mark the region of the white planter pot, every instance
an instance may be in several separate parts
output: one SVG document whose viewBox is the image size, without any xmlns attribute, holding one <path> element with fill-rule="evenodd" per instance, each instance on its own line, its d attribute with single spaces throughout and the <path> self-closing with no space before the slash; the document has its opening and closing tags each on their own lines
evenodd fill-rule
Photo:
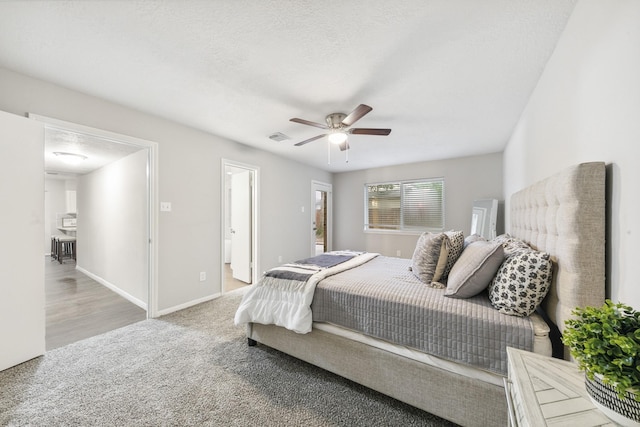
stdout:
<svg viewBox="0 0 640 427">
<path fill-rule="evenodd" d="M 613 421 L 621 426 L 630 427 L 640 427 L 640 402 L 637 402 L 631 392 L 627 392 L 624 399 L 620 399 L 614 387 L 601 381 L 601 376 L 596 373 L 594 381 L 585 376 L 586 389 L 594 405 Z"/>
</svg>

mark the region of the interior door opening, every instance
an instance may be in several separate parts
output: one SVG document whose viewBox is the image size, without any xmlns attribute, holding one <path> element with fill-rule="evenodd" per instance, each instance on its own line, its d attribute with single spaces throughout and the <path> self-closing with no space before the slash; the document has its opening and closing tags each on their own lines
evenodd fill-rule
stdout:
<svg viewBox="0 0 640 427">
<path fill-rule="evenodd" d="M 331 250 L 331 226 L 330 222 L 331 216 L 332 190 L 332 185 L 314 181 L 312 183 L 312 210 L 313 214 L 312 231 L 312 238 L 311 236 L 312 245 L 311 252 L 312 256 L 321 254 Z"/>
<path fill-rule="evenodd" d="M 315 240 L 316 254 L 321 254 L 327 252 L 328 248 L 327 243 L 326 225 L 327 201 L 327 192 L 316 190 L 315 195 L 316 202 L 315 207 L 315 221 L 314 225 L 315 233 Z"/>
<path fill-rule="evenodd" d="M 154 204 L 155 197 L 156 143 L 40 116 L 30 115 L 32 119 L 44 122 L 45 134 L 45 235 L 45 249 L 49 240 L 53 249 L 53 234 L 76 238 L 76 257 L 59 259 L 57 254 L 45 252 L 47 265 L 45 279 L 47 313 L 46 332 L 47 350 L 152 317 L 157 310 L 157 297 L 155 291 L 155 256 L 157 252 Z M 53 152 L 63 151 L 79 154 L 86 159 L 75 169 L 46 160 Z M 88 309 L 81 313 L 75 308 L 79 304 L 76 294 L 86 295 L 82 303 Z M 127 249 L 129 262 L 121 258 L 123 244 Z M 111 238 L 114 229 L 123 235 Z M 115 213 L 105 208 L 121 207 Z"/>
<path fill-rule="evenodd" d="M 257 251 L 257 188 L 258 168 L 245 164 L 223 160 L 223 198 L 222 202 L 223 210 L 223 238 L 222 292 L 228 292 L 254 283 L 256 279 Z"/>
</svg>

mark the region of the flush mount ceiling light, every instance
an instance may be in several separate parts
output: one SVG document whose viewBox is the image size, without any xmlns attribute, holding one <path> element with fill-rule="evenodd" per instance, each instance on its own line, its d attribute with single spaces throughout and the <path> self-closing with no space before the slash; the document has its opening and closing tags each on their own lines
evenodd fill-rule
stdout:
<svg viewBox="0 0 640 427">
<path fill-rule="evenodd" d="M 77 164 L 87 159 L 87 157 L 83 155 L 73 153 L 63 152 L 53 152 L 53 154 L 59 158 L 64 162 L 68 164 Z"/>
</svg>

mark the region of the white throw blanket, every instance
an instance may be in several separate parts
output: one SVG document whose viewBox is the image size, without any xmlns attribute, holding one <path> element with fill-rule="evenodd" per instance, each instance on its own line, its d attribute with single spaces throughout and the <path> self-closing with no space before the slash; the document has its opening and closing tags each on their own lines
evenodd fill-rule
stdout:
<svg viewBox="0 0 640 427">
<path fill-rule="evenodd" d="M 236 326 L 251 322 L 281 326 L 298 333 L 309 333 L 312 328 L 312 318 L 311 305 L 317 283 L 324 278 L 358 266 L 376 257 L 378 253 L 367 253 L 348 251 L 334 251 L 324 255 L 334 255 L 338 257 L 351 256 L 353 257 L 330 268 L 312 264 L 286 264 L 268 271 L 257 284 L 251 287 L 244 295 L 234 319 Z"/>
</svg>

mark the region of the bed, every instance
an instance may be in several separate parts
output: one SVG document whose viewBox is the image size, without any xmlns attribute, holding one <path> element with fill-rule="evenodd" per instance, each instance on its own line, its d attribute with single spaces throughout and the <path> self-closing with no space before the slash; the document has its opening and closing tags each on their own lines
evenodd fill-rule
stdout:
<svg viewBox="0 0 640 427">
<path fill-rule="evenodd" d="M 526 242 L 533 250 L 548 253 L 554 269 L 549 288 L 535 315 L 522 317 L 491 313 L 491 304 L 486 292 L 464 299 L 442 297 L 443 290 L 418 283 L 409 268 L 410 260 L 375 256 L 358 266 L 345 268 L 338 274 L 321 275 L 314 284 L 312 295 L 306 295 L 302 305 L 311 300 L 309 331 L 296 331 L 277 325 L 283 323 L 262 319 L 247 322 L 247 334 L 250 344 L 258 343 L 271 347 L 448 420 L 466 426 L 503 425 L 507 423 L 507 409 L 502 379 L 506 374 L 506 345 L 544 353 L 550 352 L 547 322 L 561 332 L 574 307 L 599 306 L 605 301 L 605 166 L 601 161 L 573 166 L 511 195 L 509 237 Z M 458 332 L 441 332 L 441 327 L 454 322 L 469 322 L 471 317 L 513 318 L 514 332 L 483 332 L 481 327 L 465 325 L 453 328 Z M 417 298 L 436 305 L 439 318 L 429 328 L 421 330 L 422 339 L 412 339 L 405 329 L 412 327 L 423 313 L 412 301 Z M 397 311 L 386 316 L 408 318 L 406 324 L 389 331 L 378 327 L 379 317 L 384 317 L 376 301 L 390 283 L 393 289 L 387 293 L 394 299 L 390 304 Z M 462 342 L 453 349 L 441 349 L 443 341 Z M 354 331 L 359 322 L 369 326 L 365 333 Z M 337 325 L 324 319 L 329 315 L 341 318 Z M 487 348 L 497 335 L 507 339 Z M 451 352 L 465 354 L 466 359 L 458 362 Z M 459 314 L 462 306 L 471 306 L 466 317 Z M 361 284 L 362 291 L 352 291 L 354 281 Z"/>
</svg>

